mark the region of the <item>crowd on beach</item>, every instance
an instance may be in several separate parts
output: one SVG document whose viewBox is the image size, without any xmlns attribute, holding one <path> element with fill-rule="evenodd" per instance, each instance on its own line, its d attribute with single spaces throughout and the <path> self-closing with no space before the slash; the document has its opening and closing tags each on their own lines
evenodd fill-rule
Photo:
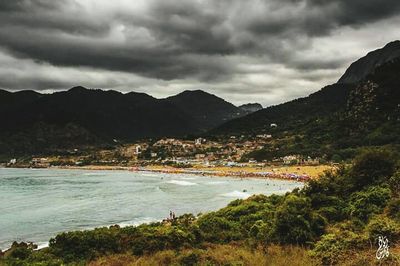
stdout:
<svg viewBox="0 0 400 266">
<path fill-rule="evenodd" d="M 268 178 L 292 180 L 302 182 L 304 182 L 312 178 L 308 175 L 304 174 L 288 173 L 284 173 L 265 171 L 256 172 L 244 171 L 222 171 L 206 170 L 188 169 L 166 168 L 151 169 L 147 168 L 132 168 L 131 171 L 141 171 L 162 173 L 171 174 L 187 174 L 217 176 L 228 176 L 244 178 Z"/>
</svg>

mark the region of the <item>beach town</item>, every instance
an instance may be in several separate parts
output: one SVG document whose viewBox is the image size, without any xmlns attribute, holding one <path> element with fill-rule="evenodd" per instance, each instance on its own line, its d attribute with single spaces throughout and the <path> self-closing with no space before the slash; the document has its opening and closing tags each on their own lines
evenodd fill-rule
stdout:
<svg viewBox="0 0 400 266">
<path fill-rule="evenodd" d="M 119 170 L 142 171 L 175 174 L 188 174 L 218 176 L 229 176 L 243 178 L 249 177 L 254 178 L 270 178 L 289 179 L 299 181 L 306 181 L 319 175 L 325 171 L 334 168 L 335 164 L 326 161 L 322 158 L 306 156 L 295 154 L 259 161 L 251 157 L 255 152 L 263 149 L 273 141 L 272 135 L 263 134 L 251 139 L 233 136 L 217 140 L 209 140 L 203 137 L 191 139 L 162 138 L 157 140 L 146 140 L 129 144 L 122 144 L 113 149 L 96 150 L 91 152 L 73 149 L 62 155 L 42 156 L 33 156 L 29 158 L 12 158 L 6 166 L 12 167 L 47 168 L 51 167 L 96 170 Z"/>
</svg>

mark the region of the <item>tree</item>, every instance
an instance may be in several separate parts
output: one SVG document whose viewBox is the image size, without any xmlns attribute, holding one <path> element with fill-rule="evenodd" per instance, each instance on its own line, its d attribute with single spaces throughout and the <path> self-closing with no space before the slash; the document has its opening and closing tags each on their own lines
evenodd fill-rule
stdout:
<svg viewBox="0 0 400 266">
<path fill-rule="evenodd" d="M 324 229 L 325 221 L 322 217 L 312 212 L 310 200 L 307 198 L 291 194 L 285 200 L 281 206 L 279 206 L 276 212 L 271 235 L 275 241 L 283 243 L 292 243 L 303 244 L 311 240 L 316 236 L 322 234 Z"/>
<path fill-rule="evenodd" d="M 395 170 L 395 162 L 392 156 L 389 152 L 383 151 L 369 151 L 362 154 L 356 158 L 352 170 L 350 174 L 354 186 L 353 189 L 358 190 L 368 185 L 374 185 L 382 182 L 390 177 L 394 174 Z"/>
</svg>

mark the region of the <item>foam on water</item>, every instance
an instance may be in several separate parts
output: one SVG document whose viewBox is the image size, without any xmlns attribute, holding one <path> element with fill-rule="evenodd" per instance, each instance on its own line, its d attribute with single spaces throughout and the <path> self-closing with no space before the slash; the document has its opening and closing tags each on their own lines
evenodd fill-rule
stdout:
<svg viewBox="0 0 400 266">
<path fill-rule="evenodd" d="M 102 176 L 105 174 L 101 173 L 94 172 L 92 173 L 85 173 L 82 175 L 87 176 Z"/>
<path fill-rule="evenodd" d="M 237 198 L 244 199 L 249 197 L 251 195 L 249 194 L 248 193 L 235 190 L 235 191 L 230 192 L 228 193 L 222 194 L 222 196 L 227 197 Z"/>
<path fill-rule="evenodd" d="M 182 177 L 179 179 L 188 180 L 194 180 L 197 178 L 193 177 Z"/>
<path fill-rule="evenodd" d="M 36 250 L 39 250 L 44 248 L 49 247 L 49 242 L 39 242 L 38 241 Z"/>
<path fill-rule="evenodd" d="M 136 226 L 143 224 L 146 224 L 154 222 L 159 221 L 159 219 L 152 217 L 144 217 L 142 218 L 129 221 L 127 221 L 119 223 L 117 224 L 121 227 Z"/>
<path fill-rule="evenodd" d="M 171 180 L 169 181 L 166 182 L 168 183 L 182 186 L 193 186 L 198 184 L 195 183 L 186 181 L 178 180 Z"/>
<path fill-rule="evenodd" d="M 210 182 L 206 182 L 207 185 L 216 185 L 225 184 L 228 182 L 224 181 L 212 181 Z"/>
</svg>

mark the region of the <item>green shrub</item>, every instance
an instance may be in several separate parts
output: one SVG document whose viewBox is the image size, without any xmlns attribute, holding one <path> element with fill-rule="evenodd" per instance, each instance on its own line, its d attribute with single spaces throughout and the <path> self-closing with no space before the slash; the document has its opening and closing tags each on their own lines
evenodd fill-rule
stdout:
<svg viewBox="0 0 400 266">
<path fill-rule="evenodd" d="M 388 209 L 388 215 L 392 218 L 400 222 L 400 198 L 394 198 L 390 200 L 387 207 Z"/>
<path fill-rule="evenodd" d="M 201 234 L 203 240 L 218 243 L 226 243 L 233 240 L 238 240 L 242 238 L 239 228 L 238 224 L 230 221 L 225 218 L 215 216 L 215 213 L 210 213 L 199 218 L 198 223 Z"/>
<path fill-rule="evenodd" d="M 399 240 L 400 240 L 400 224 L 389 218 L 384 216 L 376 216 L 369 222 L 366 228 L 366 232 L 368 233 L 369 238 L 372 242 L 377 240 L 379 236 L 384 236 L 388 238 L 391 243 L 395 242 Z"/>
<path fill-rule="evenodd" d="M 373 185 L 383 183 L 387 179 L 393 175 L 395 171 L 395 162 L 391 153 L 384 151 L 367 151 L 361 155 L 356 158 L 350 174 L 354 185 L 354 189 L 358 190 L 368 185 Z"/>
<path fill-rule="evenodd" d="M 366 190 L 354 193 L 350 196 L 350 200 L 348 208 L 348 212 L 350 216 L 358 218 L 363 221 L 367 221 L 372 215 L 377 214 L 382 212 L 387 203 L 390 198 L 391 193 L 389 189 L 384 187 L 371 187 Z"/>
<path fill-rule="evenodd" d="M 279 206 L 275 214 L 275 217 L 272 223 L 272 228 L 269 234 L 270 239 L 266 239 L 275 242 L 284 243 L 303 244 L 309 241 L 323 233 L 325 224 L 325 220 L 319 215 L 312 212 L 310 200 L 307 198 L 294 195 L 288 195 L 281 206 Z"/>
<path fill-rule="evenodd" d="M 311 250 L 311 255 L 319 259 L 323 265 L 335 265 L 338 261 L 343 260 L 343 257 L 351 250 L 360 248 L 364 244 L 364 240 L 359 234 L 346 230 L 338 231 L 334 233 L 325 234 L 321 238 L 315 245 L 312 251 Z"/>
</svg>

